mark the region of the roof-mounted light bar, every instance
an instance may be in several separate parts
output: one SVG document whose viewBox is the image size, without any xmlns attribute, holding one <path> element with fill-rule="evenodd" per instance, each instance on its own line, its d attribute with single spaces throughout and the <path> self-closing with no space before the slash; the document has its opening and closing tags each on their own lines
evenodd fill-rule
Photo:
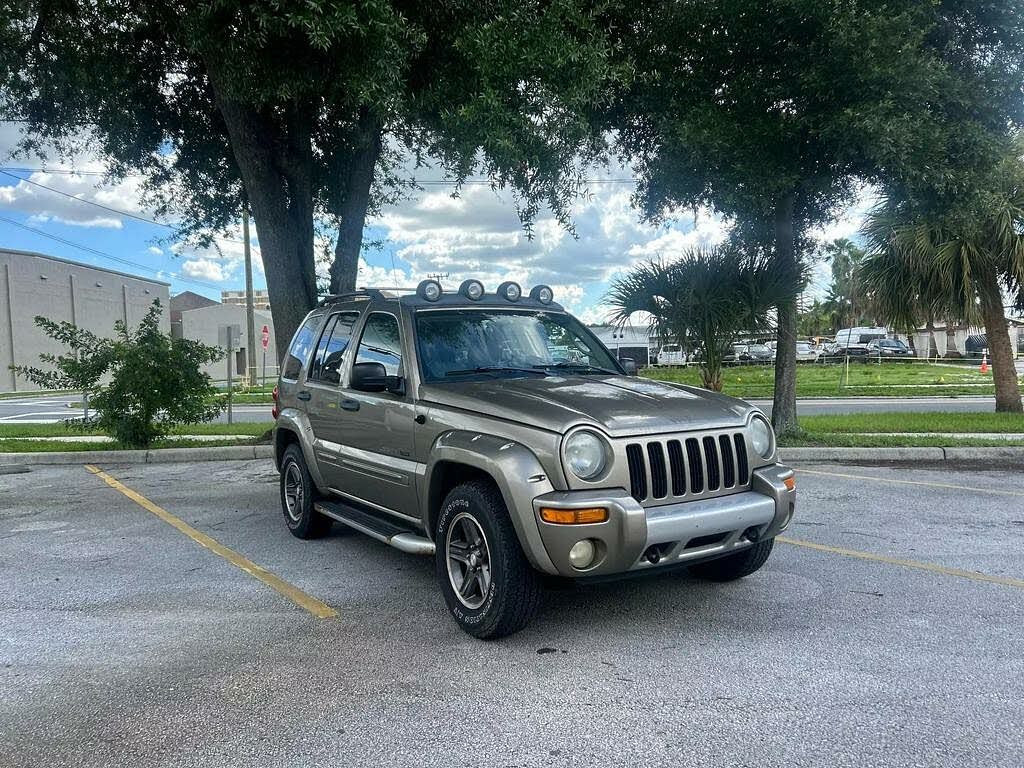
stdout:
<svg viewBox="0 0 1024 768">
<path fill-rule="evenodd" d="M 484 296 L 484 286 L 479 280 L 469 279 L 460 284 L 459 293 L 463 296 L 473 301 L 478 301 Z"/>
<path fill-rule="evenodd" d="M 552 303 L 553 299 L 553 291 L 548 285 L 538 285 L 533 287 L 529 295 L 531 299 L 538 301 L 541 303 L 546 305 Z"/>
<path fill-rule="evenodd" d="M 512 281 L 507 281 L 498 286 L 497 295 L 511 302 L 516 302 L 522 297 L 522 289 L 518 284 Z"/>
<path fill-rule="evenodd" d="M 441 298 L 443 291 L 442 287 L 438 281 L 430 279 L 421 282 L 417 287 L 416 292 L 419 297 L 427 301 L 432 302 L 438 301 Z"/>
</svg>

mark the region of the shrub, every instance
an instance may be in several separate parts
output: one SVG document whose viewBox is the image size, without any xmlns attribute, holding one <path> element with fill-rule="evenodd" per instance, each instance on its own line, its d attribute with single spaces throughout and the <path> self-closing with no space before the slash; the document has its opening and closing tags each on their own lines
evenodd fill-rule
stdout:
<svg viewBox="0 0 1024 768">
<path fill-rule="evenodd" d="M 157 299 L 137 327 L 131 330 L 121 320 L 114 323 L 114 339 L 103 338 L 68 322 L 55 322 L 39 315 L 34 321 L 50 337 L 68 347 L 68 352 L 58 355 L 40 354 L 40 361 L 51 366 L 48 370 L 26 366 L 12 366 L 16 373 L 43 388 L 81 391 L 89 398 L 90 414 L 87 418 L 68 420 L 70 427 L 97 428 L 126 446 L 145 447 L 167 434 L 176 425 L 211 420 L 222 410 L 209 377 L 200 367 L 222 358 L 223 350 L 191 340 L 173 338 L 159 330 L 161 306 Z"/>
</svg>

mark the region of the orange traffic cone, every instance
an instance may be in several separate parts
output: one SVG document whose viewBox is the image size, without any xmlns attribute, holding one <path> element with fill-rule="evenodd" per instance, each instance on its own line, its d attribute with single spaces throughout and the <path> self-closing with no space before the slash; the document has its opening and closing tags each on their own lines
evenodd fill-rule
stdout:
<svg viewBox="0 0 1024 768">
<path fill-rule="evenodd" d="M 983 352 L 983 357 L 980 368 L 980 373 L 985 374 L 989 372 L 989 366 L 987 362 L 987 353 Z"/>
</svg>

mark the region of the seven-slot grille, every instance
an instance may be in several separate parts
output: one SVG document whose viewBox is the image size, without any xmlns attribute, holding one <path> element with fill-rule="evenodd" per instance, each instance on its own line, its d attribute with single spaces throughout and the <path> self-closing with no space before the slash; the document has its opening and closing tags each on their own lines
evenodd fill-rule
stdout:
<svg viewBox="0 0 1024 768">
<path fill-rule="evenodd" d="M 673 497 L 695 496 L 727 489 L 745 487 L 749 481 L 749 465 L 743 432 L 724 432 L 695 436 L 653 440 L 627 444 L 626 453 L 630 479 L 630 493 L 637 501 L 658 500 Z"/>
</svg>

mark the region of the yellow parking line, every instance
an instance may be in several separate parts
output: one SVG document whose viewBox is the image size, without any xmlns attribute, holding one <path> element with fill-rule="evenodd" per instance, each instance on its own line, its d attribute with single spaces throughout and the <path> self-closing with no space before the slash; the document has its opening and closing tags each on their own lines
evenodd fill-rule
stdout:
<svg viewBox="0 0 1024 768">
<path fill-rule="evenodd" d="M 332 618 L 338 615 L 336 610 L 249 560 L 237 552 L 224 546 L 208 535 L 198 530 L 96 467 L 91 465 L 84 465 L 86 470 L 100 478 L 107 484 L 202 546 L 225 559 L 233 565 L 262 582 L 310 613 L 319 618 Z"/>
<path fill-rule="evenodd" d="M 797 474 L 811 474 L 859 480 L 941 488 L 1003 495 L 1024 497 L 1024 492 L 1011 490 L 974 487 L 951 484 L 922 481 L 915 481 L 873 476 L 868 476 L 797 468 Z"/>
<path fill-rule="evenodd" d="M 1007 577 L 995 576 L 922 562 L 901 559 L 854 550 L 830 546 L 808 541 L 791 539 L 782 536 L 776 538 L 778 542 L 849 557 L 931 572 L 976 581 L 996 584 L 1024 589 L 1024 580 Z"/>
</svg>

